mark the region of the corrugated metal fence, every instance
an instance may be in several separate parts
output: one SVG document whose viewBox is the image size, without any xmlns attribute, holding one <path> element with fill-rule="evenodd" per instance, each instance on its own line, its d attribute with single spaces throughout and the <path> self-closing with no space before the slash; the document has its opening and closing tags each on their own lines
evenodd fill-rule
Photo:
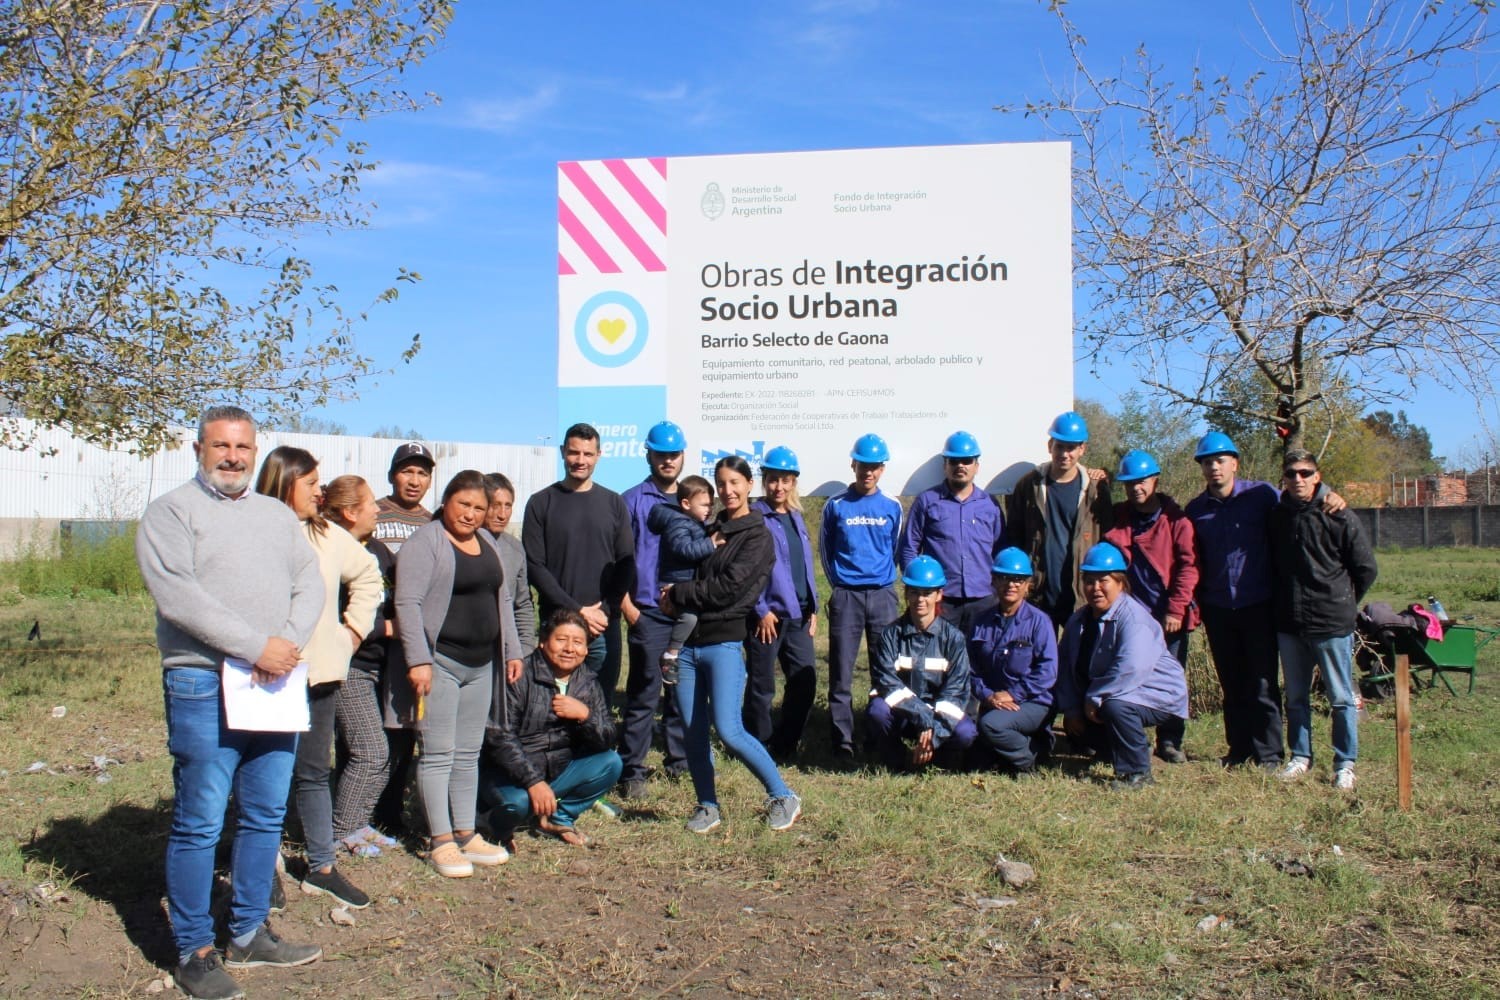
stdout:
<svg viewBox="0 0 1500 1000">
<path fill-rule="evenodd" d="M 103 448 L 75 439 L 64 430 L 30 428 L 22 421 L 22 434 L 34 431 L 33 443 L 24 450 L 0 449 L 0 520 L 135 520 L 150 501 L 190 479 L 197 468 L 191 445 L 196 431 L 184 429 L 179 433 L 180 446 L 146 457 Z M 425 441 L 438 460 L 428 506 L 435 504 L 450 476 L 464 469 L 504 473 L 517 488 L 516 525 L 520 520 L 526 498 L 557 478 L 556 450 L 542 446 Z M 369 481 L 377 497 L 387 494 L 387 471 L 391 455 L 402 442 L 391 439 L 261 431 L 257 434 L 261 456 L 280 445 L 300 447 L 318 457 L 324 482 L 343 474 L 357 474 Z"/>
</svg>

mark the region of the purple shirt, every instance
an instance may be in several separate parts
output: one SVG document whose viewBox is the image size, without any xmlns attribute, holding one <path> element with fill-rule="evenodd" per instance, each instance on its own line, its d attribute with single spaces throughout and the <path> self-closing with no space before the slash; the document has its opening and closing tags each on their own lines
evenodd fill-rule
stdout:
<svg viewBox="0 0 1500 1000">
<path fill-rule="evenodd" d="M 938 561 L 948 577 L 948 584 L 943 588 L 945 597 L 969 600 L 985 597 L 991 593 L 991 570 L 995 556 L 1002 546 L 1003 520 L 999 506 L 989 494 L 975 486 L 966 500 L 959 500 L 945 482 L 918 495 L 907 517 L 898 554 L 898 561 L 903 568 L 920 554 L 930 555 Z"/>
<path fill-rule="evenodd" d="M 1052 690 L 1056 682 L 1058 659 L 1055 628 L 1049 616 L 1031 602 L 1022 602 L 1016 613 L 1007 619 L 997 607 L 977 620 L 968 641 L 971 691 L 975 698 L 984 701 L 997 691 L 1007 691 L 1018 704 L 1033 702 L 1044 705 L 1053 704 Z"/>
<path fill-rule="evenodd" d="M 1199 605 L 1233 610 L 1269 601 L 1272 594 L 1269 535 L 1269 515 L 1279 501 L 1279 492 L 1268 483 L 1237 478 L 1228 498 L 1220 501 L 1205 491 L 1188 503 L 1184 510 L 1194 525 L 1200 577 L 1195 597 Z"/>
<path fill-rule="evenodd" d="M 1080 664 L 1084 628 L 1092 623 L 1092 611 L 1087 606 L 1075 612 L 1065 624 L 1060 645 L 1056 704 L 1065 715 L 1082 714 L 1085 702 L 1099 707 L 1112 698 L 1153 709 L 1184 719 L 1188 717 L 1188 693 L 1183 668 L 1166 648 L 1161 626 L 1152 618 L 1149 610 L 1128 594 L 1122 594 L 1099 619 L 1100 635 L 1086 662 Z"/>
<path fill-rule="evenodd" d="M 790 560 L 790 549 L 785 532 L 769 505 L 763 499 L 752 502 L 752 509 L 764 515 L 772 541 L 775 558 L 766 587 L 755 606 L 756 617 L 762 617 L 769 611 L 786 620 L 799 620 L 816 611 L 816 584 L 812 547 L 801 512 L 791 511 L 790 516 L 803 544 L 804 569 L 813 606 L 804 612 L 800 605 Z"/>
<path fill-rule="evenodd" d="M 640 483 L 624 492 L 622 498 L 628 511 L 635 542 L 635 580 L 631 593 L 633 603 L 639 608 L 657 608 L 657 579 L 661 540 L 660 536 L 648 528 L 647 521 L 651 509 L 660 503 L 675 502 L 675 495 L 664 494 L 648 476 Z"/>
</svg>

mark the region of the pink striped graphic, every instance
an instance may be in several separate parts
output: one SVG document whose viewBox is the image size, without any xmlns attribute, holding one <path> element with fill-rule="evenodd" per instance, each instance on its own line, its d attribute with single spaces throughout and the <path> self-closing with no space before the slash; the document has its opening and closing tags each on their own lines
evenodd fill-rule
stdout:
<svg viewBox="0 0 1500 1000">
<path fill-rule="evenodd" d="M 642 238 L 578 163 L 564 163 L 559 168 L 593 209 L 642 266 L 648 272 L 665 270 L 665 266 Z"/>
<path fill-rule="evenodd" d="M 660 232 L 666 233 L 666 213 L 664 207 L 636 176 L 622 160 L 610 160 L 604 163 L 608 170 L 644 211 Z"/>
<path fill-rule="evenodd" d="M 598 272 L 611 274 L 620 273 L 620 268 L 577 218 L 563 201 L 558 199 L 559 225 L 574 241 L 594 265 Z"/>
<path fill-rule="evenodd" d="M 665 272 L 667 212 L 665 203 L 667 158 L 563 162 L 558 164 L 559 232 L 559 274 L 645 272 Z"/>
</svg>

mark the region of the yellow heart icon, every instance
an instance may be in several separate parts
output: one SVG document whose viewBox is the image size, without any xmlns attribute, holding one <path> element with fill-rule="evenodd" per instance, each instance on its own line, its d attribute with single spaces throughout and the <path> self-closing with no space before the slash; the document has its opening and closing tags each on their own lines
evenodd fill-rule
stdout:
<svg viewBox="0 0 1500 1000">
<path fill-rule="evenodd" d="M 600 336 L 610 345 L 614 345 L 626 332 L 627 324 L 625 320 L 620 318 L 613 319 L 602 319 L 595 325 Z"/>
</svg>

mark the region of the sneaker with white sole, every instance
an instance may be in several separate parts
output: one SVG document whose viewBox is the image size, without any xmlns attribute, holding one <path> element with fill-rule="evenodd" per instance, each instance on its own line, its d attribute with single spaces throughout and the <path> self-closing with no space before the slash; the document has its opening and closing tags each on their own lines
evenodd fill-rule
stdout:
<svg viewBox="0 0 1500 1000">
<path fill-rule="evenodd" d="M 794 792 L 781 797 L 768 797 L 766 805 L 768 827 L 774 831 L 782 831 L 790 828 L 801 814 L 801 799 Z"/>
<path fill-rule="evenodd" d="M 1296 781 L 1308 773 L 1311 761 L 1304 757 L 1294 757 L 1279 770 L 1276 775 L 1279 780 L 1286 782 Z"/>
<path fill-rule="evenodd" d="M 463 878 L 472 876 L 474 872 L 473 863 L 464 854 L 456 843 L 450 841 L 434 846 L 429 855 L 429 863 L 439 874 L 449 878 Z"/>
<path fill-rule="evenodd" d="M 480 835 L 476 833 L 460 847 L 460 852 L 471 864 L 490 867 L 505 864 L 511 857 L 505 847 L 488 842 Z"/>
<path fill-rule="evenodd" d="M 1336 789 L 1344 791 L 1352 791 L 1355 787 L 1355 773 L 1353 765 L 1346 765 L 1337 769 L 1334 775 L 1333 784 Z"/>
<path fill-rule="evenodd" d="M 717 805 L 698 804 L 686 824 L 686 828 L 691 832 L 701 835 L 706 835 L 721 825 L 721 817 Z"/>
<path fill-rule="evenodd" d="M 299 945 L 284 941 L 270 929 L 269 924 L 263 924 L 249 943 L 242 947 L 231 941 L 225 949 L 224 965 L 230 968 L 239 968 L 259 966 L 292 967 L 308 964 L 322 958 L 323 952 L 320 947 L 313 945 Z"/>
<path fill-rule="evenodd" d="M 348 908 L 363 909 L 369 905 L 370 899 L 368 895 L 350 882 L 335 864 L 326 873 L 316 868 L 310 868 L 301 883 L 302 893 L 309 895 L 329 895 Z"/>
</svg>

